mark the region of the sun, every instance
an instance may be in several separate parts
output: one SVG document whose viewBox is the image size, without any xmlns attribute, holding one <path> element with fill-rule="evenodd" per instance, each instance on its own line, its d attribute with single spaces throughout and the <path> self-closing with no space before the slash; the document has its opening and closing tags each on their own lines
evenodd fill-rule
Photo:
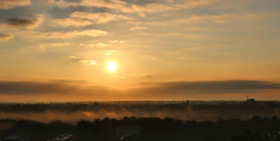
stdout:
<svg viewBox="0 0 280 141">
<path fill-rule="evenodd" d="M 116 63 L 115 63 L 111 61 L 107 62 L 106 66 L 108 71 L 113 72 L 115 71 L 117 67 Z"/>
</svg>

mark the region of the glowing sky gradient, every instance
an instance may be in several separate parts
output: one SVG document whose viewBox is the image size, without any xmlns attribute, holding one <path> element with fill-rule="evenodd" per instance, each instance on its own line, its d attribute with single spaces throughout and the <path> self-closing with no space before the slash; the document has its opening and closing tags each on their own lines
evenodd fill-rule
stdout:
<svg viewBox="0 0 280 141">
<path fill-rule="evenodd" d="M 238 100 L 245 99 L 246 95 L 262 100 L 280 100 L 280 0 L 275 0 L 0 0 L 0 101 L 62 101 L 93 100 L 183 100 L 187 99 L 218 100 L 222 99 L 231 100 Z M 105 66 L 108 61 L 116 62 L 117 69 L 109 73 Z"/>
</svg>

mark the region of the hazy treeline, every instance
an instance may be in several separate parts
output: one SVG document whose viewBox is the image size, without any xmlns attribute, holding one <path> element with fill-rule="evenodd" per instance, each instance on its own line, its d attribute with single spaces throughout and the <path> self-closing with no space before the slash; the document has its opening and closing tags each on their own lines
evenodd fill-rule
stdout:
<svg viewBox="0 0 280 141">
<path fill-rule="evenodd" d="M 137 141 L 172 141 L 176 140 L 201 141 L 269 141 L 273 138 L 277 141 L 279 141 L 280 119 L 276 117 L 266 118 L 254 117 L 248 120 L 233 119 L 229 120 L 205 121 L 201 122 L 193 121 L 182 121 L 169 118 L 160 119 L 158 118 L 147 118 L 125 117 L 119 120 L 110 118 L 98 119 L 91 121 L 87 121 L 83 120 L 74 125 L 58 121 L 54 121 L 47 124 L 32 121 L 4 119 L 0 120 L 0 127 L 6 127 L 1 129 L 2 131 L 2 137 L 14 134 L 28 135 L 31 141 L 41 141 L 53 138 L 60 134 L 67 133 L 74 135 L 77 141 L 90 141 L 94 140 L 103 141 L 117 141 L 116 134 L 116 127 L 121 126 L 136 126 L 141 127 L 141 137 L 132 140 Z"/>
<path fill-rule="evenodd" d="M 242 120 L 249 119 L 254 116 L 265 117 L 280 116 L 280 103 L 268 101 L 248 103 L 245 102 L 235 101 L 197 102 L 186 102 L 183 101 L 179 102 L 95 102 L 73 103 L 29 103 L 25 104 L 13 103 L 4 103 L 0 104 L 0 119 L 15 119 L 30 120 L 48 123 L 54 120 L 59 120 L 73 124 L 74 124 L 81 120 L 85 120 L 102 119 L 106 117 L 117 119 L 120 119 L 124 117 L 129 117 L 133 116 L 138 118 L 141 117 L 153 117 L 162 119 L 167 117 L 180 120 L 190 120 L 203 121 L 208 120 L 215 121 L 219 119 L 234 119 L 238 118 Z"/>
</svg>

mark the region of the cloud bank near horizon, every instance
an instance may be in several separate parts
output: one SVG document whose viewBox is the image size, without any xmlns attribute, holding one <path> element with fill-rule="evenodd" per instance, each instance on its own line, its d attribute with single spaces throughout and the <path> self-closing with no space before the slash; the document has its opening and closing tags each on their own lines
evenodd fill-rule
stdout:
<svg viewBox="0 0 280 141">
<path fill-rule="evenodd" d="M 102 85 L 91 85 L 84 81 L 77 81 L 59 80 L 54 81 L 48 81 L 42 82 L 36 81 L 0 81 L 0 96 L 13 96 L 28 97 L 37 96 L 35 97 L 43 96 L 49 98 L 63 97 L 67 102 L 67 100 L 71 101 L 74 95 L 80 98 L 76 100 L 85 100 L 89 97 L 93 97 L 97 100 L 101 99 L 114 100 L 117 96 L 117 100 L 128 99 L 133 99 L 137 100 L 146 99 L 164 98 L 169 99 L 173 97 L 179 97 L 183 99 L 183 97 L 191 95 L 197 95 L 201 96 L 210 94 L 215 95 L 237 94 L 241 94 L 244 96 L 250 94 L 258 94 L 265 95 L 264 91 L 265 92 L 271 92 L 280 90 L 280 83 L 264 81 L 242 80 L 214 81 L 208 81 L 186 82 L 188 81 L 168 82 L 143 83 L 137 87 L 124 89 Z M 276 93 L 276 95 L 280 95 Z"/>
</svg>

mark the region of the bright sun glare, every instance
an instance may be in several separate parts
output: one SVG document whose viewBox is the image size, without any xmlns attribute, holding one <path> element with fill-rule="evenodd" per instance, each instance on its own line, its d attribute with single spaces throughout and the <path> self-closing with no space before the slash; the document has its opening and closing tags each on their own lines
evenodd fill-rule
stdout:
<svg viewBox="0 0 280 141">
<path fill-rule="evenodd" d="M 106 67 L 107 65 L 107 70 L 111 72 L 115 71 L 117 67 L 115 63 L 110 61 L 111 62 L 107 62 Z"/>
</svg>

